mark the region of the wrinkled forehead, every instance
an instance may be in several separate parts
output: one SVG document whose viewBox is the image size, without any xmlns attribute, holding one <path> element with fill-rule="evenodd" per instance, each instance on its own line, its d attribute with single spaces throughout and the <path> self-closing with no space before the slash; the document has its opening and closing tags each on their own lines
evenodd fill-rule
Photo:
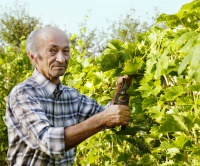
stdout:
<svg viewBox="0 0 200 166">
<path fill-rule="evenodd" d="M 40 33 L 39 38 L 40 45 L 49 45 L 53 43 L 55 43 L 61 46 L 66 46 L 68 45 L 69 47 L 69 40 L 66 34 L 66 33 L 59 29 L 55 28 L 45 28 L 43 29 L 42 29 Z"/>
</svg>

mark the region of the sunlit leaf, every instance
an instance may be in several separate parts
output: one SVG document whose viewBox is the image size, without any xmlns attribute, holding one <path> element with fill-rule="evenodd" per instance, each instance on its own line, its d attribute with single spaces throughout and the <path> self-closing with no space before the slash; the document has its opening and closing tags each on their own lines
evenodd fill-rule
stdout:
<svg viewBox="0 0 200 166">
<path fill-rule="evenodd" d="M 176 139 L 173 143 L 176 147 L 182 149 L 189 140 L 188 138 L 185 134 L 181 134 L 180 136 L 176 138 Z"/>
<path fill-rule="evenodd" d="M 157 103 L 157 102 L 156 98 L 150 97 L 143 100 L 143 109 L 148 109 L 148 108 L 156 105 Z"/>
<path fill-rule="evenodd" d="M 166 119 L 161 126 L 159 130 L 159 132 L 175 132 L 180 131 L 187 132 L 188 130 L 187 126 L 185 124 L 184 118 L 180 116 L 176 115 L 168 115 L 167 114 Z"/>
<path fill-rule="evenodd" d="M 166 101 L 174 100 L 175 99 L 179 96 L 184 92 L 183 89 L 183 87 L 181 86 L 174 86 L 167 88 L 165 91 L 165 93 L 163 97 L 164 99 L 165 97 Z"/>
<path fill-rule="evenodd" d="M 131 61 L 125 62 L 124 70 L 121 72 L 121 74 L 126 75 L 126 74 L 129 75 L 137 74 L 138 72 L 141 68 L 143 64 L 143 60 L 141 58 L 137 58 L 137 57 L 135 58 Z"/>
</svg>

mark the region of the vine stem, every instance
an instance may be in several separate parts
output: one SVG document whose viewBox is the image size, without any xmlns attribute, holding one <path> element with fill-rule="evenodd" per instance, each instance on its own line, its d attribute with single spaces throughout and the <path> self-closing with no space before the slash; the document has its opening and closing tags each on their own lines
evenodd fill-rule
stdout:
<svg viewBox="0 0 200 166">
<path fill-rule="evenodd" d="M 169 84 L 169 83 L 167 79 L 166 75 L 163 75 L 165 81 L 166 83 L 167 88 Z"/>
<path fill-rule="evenodd" d="M 199 142 L 195 139 L 197 138 L 195 138 L 196 136 L 195 131 L 192 132 L 195 136 L 194 138 L 190 133 L 189 137 L 195 142 L 196 146 L 197 144 L 200 148 L 200 143 L 197 143 Z"/>
</svg>

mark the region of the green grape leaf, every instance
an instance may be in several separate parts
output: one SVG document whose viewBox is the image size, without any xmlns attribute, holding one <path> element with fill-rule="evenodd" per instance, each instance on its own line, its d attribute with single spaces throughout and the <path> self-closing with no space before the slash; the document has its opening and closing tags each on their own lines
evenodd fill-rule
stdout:
<svg viewBox="0 0 200 166">
<path fill-rule="evenodd" d="M 100 61 L 101 66 L 101 70 L 104 71 L 105 71 L 118 68 L 119 66 L 119 58 L 117 50 L 106 49 L 106 50 L 101 56 L 101 63 Z"/>
<path fill-rule="evenodd" d="M 144 97 L 148 97 L 152 94 L 153 86 L 152 87 L 153 83 L 152 82 L 148 82 L 148 83 L 141 84 L 143 85 L 139 87 L 136 91 L 140 91 L 143 98 Z"/>
<path fill-rule="evenodd" d="M 196 117 L 196 116 L 190 114 L 190 112 L 188 112 L 186 117 L 184 117 L 185 124 L 189 130 L 193 128 L 195 123 Z"/>
<path fill-rule="evenodd" d="M 178 132 L 176 131 L 188 132 L 188 129 L 185 123 L 184 117 L 173 114 L 174 115 L 170 114 L 166 116 L 166 119 L 160 127 L 159 132 Z"/>
<path fill-rule="evenodd" d="M 193 32 L 187 32 L 185 33 L 184 33 L 177 39 L 175 43 L 178 47 L 183 45 L 184 44 L 190 39 L 191 39 L 191 36 L 193 36 L 197 33 Z"/>
<path fill-rule="evenodd" d="M 197 40 L 197 35 L 193 35 L 187 42 L 180 50 L 180 52 L 186 53 L 196 44 Z"/>
<path fill-rule="evenodd" d="M 131 61 L 126 61 L 124 65 L 125 65 L 124 68 L 124 69 L 121 73 L 121 74 L 126 75 L 126 74 L 129 75 L 138 74 L 139 71 L 143 65 L 144 62 L 143 61 L 141 58 L 136 57 Z"/>
<path fill-rule="evenodd" d="M 155 119 L 156 122 L 161 123 L 162 119 L 164 115 L 164 110 L 163 112 L 159 106 L 152 106 L 154 107 L 150 107 L 148 110 L 149 115 L 150 114 L 153 119 Z"/>
<path fill-rule="evenodd" d="M 173 147 L 172 142 L 171 140 L 167 141 L 163 141 L 159 147 L 160 149 L 165 150 Z"/>
<path fill-rule="evenodd" d="M 155 97 L 148 97 L 150 98 L 145 98 L 142 103 L 142 105 L 143 109 L 147 109 L 156 105 L 157 103 L 157 101 Z"/>
<path fill-rule="evenodd" d="M 165 99 L 166 101 L 170 101 L 175 99 L 183 93 L 184 93 L 183 87 L 181 86 L 173 86 L 171 87 L 170 87 L 166 89 L 165 88 L 165 93 L 161 98 L 161 99 Z"/>
<path fill-rule="evenodd" d="M 152 95 L 156 96 L 159 92 L 160 94 L 160 91 L 163 89 L 161 85 L 161 81 L 159 80 L 158 80 L 154 82 L 154 86 L 152 91 Z"/>
<path fill-rule="evenodd" d="M 188 137 L 184 134 L 182 133 L 180 136 L 176 137 L 176 139 L 173 143 L 174 146 L 180 149 L 184 148 L 185 144 L 189 141 Z"/>
<path fill-rule="evenodd" d="M 190 61 L 191 65 L 190 63 L 191 68 L 195 69 L 199 67 L 200 65 L 200 44 L 199 44 L 195 45 L 195 46 L 191 48 L 191 54 L 193 55 L 191 59 L 191 63 Z"/>
<path fill-rule="evenodd" d="M 193 105 L 193 99 L 189 96 L 188 96 L 184 97 L 185 98 L 181 97 L 177 98 L 176 103 L 176 105 L 181 106 L 189 105 Z"/>
<path fill-rule="evenodd" d="M 200 83 L 194 85 L 192 85 L 189 87 L 187 88 L 192 91 L 196 91 L 199 92 L 200 90 Z"/>
<path fill-rule="evenodd" d="M 121 50 L 123 44 L 122 41 L 118 40 L 113 40 L 111 41 L 107 44 L 107 46 L 108 48 L 116 50 Z"/>
<path fill-rule="evenodd" d="M 156 158 L 152 155 L 147 153 L 146 154 L 145 153 L 139 161 L 139 165 L 155 165 Z"/>
</svg>

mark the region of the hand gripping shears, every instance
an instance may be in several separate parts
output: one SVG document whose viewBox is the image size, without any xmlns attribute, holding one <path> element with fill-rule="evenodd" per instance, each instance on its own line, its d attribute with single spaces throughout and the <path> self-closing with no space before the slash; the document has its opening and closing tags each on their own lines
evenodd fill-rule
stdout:
<svg viewBox="0 0 200 166">
<path fill-rule="evenodd" d="M 129 95 L 127 93 L 128 87 L 129 89 L 127 82 L 125 78 L 123 78 L 122 83 L 122 85 L 120 89 L 120 92 L 117 93 L 115 99 L 114 104 L 117 105 L 117 104 L 120 105 L 128 105 L 129 103 Z M 125 126 L 121 126 L 121 129 L 124 130 L 125 128 Z"/>
</svg>

